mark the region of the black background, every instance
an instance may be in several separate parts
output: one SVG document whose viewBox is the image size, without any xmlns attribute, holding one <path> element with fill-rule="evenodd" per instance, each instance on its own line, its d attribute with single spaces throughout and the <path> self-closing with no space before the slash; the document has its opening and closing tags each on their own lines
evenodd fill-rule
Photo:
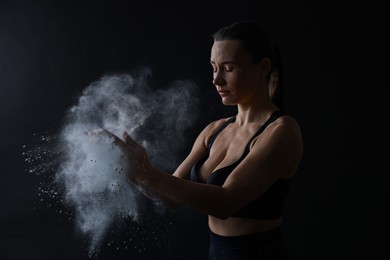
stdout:
<svg viewBox="0 0 390 260">
<path fill-rule="evenodd" d="M 211 71 L 209 60 L 212 33 L 222 26 L 237 20 L 253 20 L 261 22 L 272 32 L 284 55 L 287 104 L 289 111 L 300 121 L 304 136 L 305 152 L 301 170 L 296 176 L 287 203 L 284 221 L 284 231 L 289 248 L 296 259 L 389 259 L 389 215 L 386 211 L 389 203 L 388 178 L 388 116 L 390 99 L 389 46 L 387 38 L 389 21 L 385 7 L 372 1 L 365 3 L 350 1 L 241 1 L 103 1 L 1 1 L 0 2 L 0 142 L 0 175 L 0 259 L 88 259 L 84 238 L 75 231 L 74 224 L 40 201 L 37 190 L 41 177 L 27 173 L 21 147 L 35 142 L 33 133 L 39 134 L 58 129 L 67 109 L 74 104 L 84 88 L 107 73 L 129 73 L 146 65 L 153 71 L 152 86 L 159 88 L 176 79 L 191 79 L 200 86 L 202 103 L 201 110 L 193 135 L 212 119 L 227 113 L 222 107 L 211 83 Z M 208 243 L 206 217 L 189 209 L 180 209 L 175 213 L 161 217 L 150 213 L 141 224 L 130 224 L 128 230 L 109 238 L 113 245 L 104 244 L 98 259 L 205 259 Z M 193 142 L 188 139 L 187 150 Z M 121 241 L 127 241 L 126 248 Z"/>
</svg>

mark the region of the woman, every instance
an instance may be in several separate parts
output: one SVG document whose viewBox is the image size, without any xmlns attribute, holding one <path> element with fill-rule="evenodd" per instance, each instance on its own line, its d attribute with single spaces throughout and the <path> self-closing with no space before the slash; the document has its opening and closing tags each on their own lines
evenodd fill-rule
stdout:
<svg viewBox="0 0 390 260">
<path fill-rule="evenodd" d="M 297 122 L 292 116 L 285 114 L 275 100 L 281 100 L 279 96 L 281 89 L 274 89 L 276 78 L 280 82 L 281 67 L 280 56 L 276 55 L 275 50 L 268 34 L 260 25 L 250 22 L 238 22 L 225 27 L 214 34 L 214 41 L 211 51 L 211 65 L 213 69 L 213 83 L 225 106 L 237 106 L 237 114 L 231 117 L 214 121 L 204 128 L 196 139 L 191 151 L 173 174 L 167 174 L 156 168 L 150 163 L 145 149 L 124 132 L 123 139 L 116 137 L 117 142 L 122 146 L 128 160 L 132 162 L 127 178 L 145 190 L 171 202 L 194 208 L 207 214 L 210 233 L 209 259 L 288 259 L 288 254 L 283 241 L 281 230 L 283 204 L 287 195 L 289 185 L 299 166 L 303 152 L 303 146 L 300 128 Z"/>
</svg>

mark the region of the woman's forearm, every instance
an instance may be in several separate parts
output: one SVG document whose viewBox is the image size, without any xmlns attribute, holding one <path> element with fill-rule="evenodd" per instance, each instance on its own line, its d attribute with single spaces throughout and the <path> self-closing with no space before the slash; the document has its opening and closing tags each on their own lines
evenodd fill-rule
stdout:
<svg viewBox="0 0 390 260">
<path fill-rule="evenodd" d="M 156 192 L 145 186 L 140 183 L 136 184 L 137 187 L 144 195 L 155 203 L 160 204 L 169 208 L 172 209 L 176 208 L 179 204 L 171 199 L 167 197 L 162 194 Z"/>
<path fill-rule="evenodd" d="M 226 189 L 218 186 L 193 182 L 185 179 L 179 178 L 163 172 L 152 166 L 149 166 L 147 174 L 144 174 L 136 181 L 141 185 L 145 187 L 149 190 L 163 198 L 165 198 L 172 203 L 190 207 L 210 215 L 223 219 L 227 218 L 233 213 L 231 208 L 228 204 L 229 200 L 227 196 Z"/>
</svg>

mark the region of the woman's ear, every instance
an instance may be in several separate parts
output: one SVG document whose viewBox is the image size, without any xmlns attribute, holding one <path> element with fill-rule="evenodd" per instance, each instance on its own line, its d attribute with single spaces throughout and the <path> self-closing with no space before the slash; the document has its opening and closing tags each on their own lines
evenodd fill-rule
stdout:
<svg viewBox="0 0 390 260">
<path fill-rule="evenodd" d="M 269 74 L 271 70 L 271 62 L 269 58 L 264 58 L 260 61 L 259 66 L 260 72 L 263 76 L 267 77 Z"/>
</svg>

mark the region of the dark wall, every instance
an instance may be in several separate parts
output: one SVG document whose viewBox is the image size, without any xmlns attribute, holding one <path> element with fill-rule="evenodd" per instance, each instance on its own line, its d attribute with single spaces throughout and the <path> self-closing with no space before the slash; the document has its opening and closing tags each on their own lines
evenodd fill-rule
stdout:
<svg viewBox="0 0 390 260">
<path fill-rule="evenodd" d="M 0 139 L 1 143 L 0 220 L 0 259 L 88 259 L 84 239 L 78 235 L 72 222 L 58 213 L 58 208 L 42 203 L 37 191 L 43 177 L 27 173 L 21 147 L 35 142 L 36 136 L 58 129 L 68 108 L 74 104 L 84 88 L 107 73 L 130 73 L 147 65 L 153 71 L 151 84 L 156 88 L 162 88 L 175 79 L 191 79 L 201 87 L 201 112 L 194 130 L 194 135 L 209 121 L 230 112 L 221 106 L 212 86 L 209 59 L 212 32 L 224 25 L 237 20 L 256 20 L 265 25 L 274 35 L 284 55 L 287 104 L 289 111 L 300 121 L 304 135 L 305 153 L 301 169 L 294 182 L 286 206 L 284 230 L 290 250 L 297 259 L 386 259 L 390 257 L 385 241 L 389 230 L 387 207 L 389 203 L 387 155 L 390 89 L 388 40 L 386 36 L 389 19 L 384 7 L 370 2 L 366 5 L 345 1 L 309 1 L 305 3 L 292 1 L 182 2 L 175 4 L 163 1 L 78 1 L 71 2 L 47 1 L 0 1 Z M 161 259 L 203 259 L 207 245 L 207 230 L 204 216 L 189 209 L 181 209 L 176 214 L 160 217 L 151 213 L 140 226 L 131 226 L 117 238 L 112 238 L 114 246 L 103 246 L 99 259 Z M 120 245 L 121 241 L 129 241 L 130 236 L 134 244 Z M 187 149 L 193 143 L 189 139 Z"/>
</svg>

